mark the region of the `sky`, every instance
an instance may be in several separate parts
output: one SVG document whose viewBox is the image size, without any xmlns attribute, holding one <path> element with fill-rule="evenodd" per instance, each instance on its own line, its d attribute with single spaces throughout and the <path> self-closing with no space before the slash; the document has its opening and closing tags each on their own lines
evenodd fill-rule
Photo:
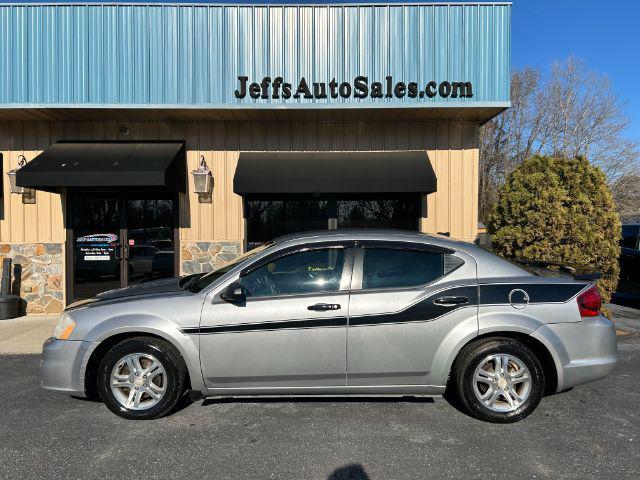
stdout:
<svg viewBox="0 0 640 480">
<path fill-rule="evenodd" d="M 588 68 L 608 76 L 615 91 L 626 101 L 625 112 L 631 121 L 627 135 L 640 142 L 640 0 L 514 0 L 512 10 L 512 68 L 520 68 L 526 65 L 534 65 L 547 70 L 555 60 L 563 60 L 572 55 L 584 60 Z"/>
<path fill-rule="evenodd" d="M 626 103 L 624 111 L 631 121 L 627 134 L 640 142 L 640 0 L 513 0 L 512 17 L 512 68 L 520 68 L 526 65 L 535 65 L 546 71 L 555 60 L 563 60 L 572 55 L 584 60 L 588 68 L 609 76 L 614 89 Z M 325 0 L 307 0 L 295 2 L 290 0 L 269 1 L 259 0 L 221 1 L 199 0 L 155 0 L 156 3 L 300 3 L 337 3 Z M 84 0 L 84 3 L 108 3 L 110 0 Z M 361 0 L 338 0 L 339 3 L 366 3 Z M 452 0 L 448 3 L 474 3 L 473 1 L 459 2 Z M 372 2 L 384 3 L 384 0 L 372 0 Z M 129 4 L 143 1 L 129 0 Z M 61 4 L 67 0 L 58 0 Z"/>
</svg>

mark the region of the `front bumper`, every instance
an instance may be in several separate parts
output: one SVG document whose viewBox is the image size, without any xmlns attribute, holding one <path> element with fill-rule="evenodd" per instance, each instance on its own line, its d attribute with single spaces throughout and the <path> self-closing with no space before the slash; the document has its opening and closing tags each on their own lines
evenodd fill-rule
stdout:
<svg viewBox="0 0 640 480">
<path fill-rule="evenodd" d="M 85 396 L 84 377 L 87 363 L 94 344 L 90 342 L 82 341 L 60 340 L 51 337 L 44 342 L 40 370 L 42 387 L 48 390 L 64 392 L 74 395 Z"/>
<path fill-rule="evenodd" d="M 561 391 L 571 387 L 604 378 L 614 369 L 617 362 L 617 342 L 615 328 L 612 322 L 602 316 L 584 318 L 579 322 L 548 324 L 541 326 L 531 334 L 547 346 L 552 354 L 557 367 L 558 379 L 557 391 Z"/>
</svg>

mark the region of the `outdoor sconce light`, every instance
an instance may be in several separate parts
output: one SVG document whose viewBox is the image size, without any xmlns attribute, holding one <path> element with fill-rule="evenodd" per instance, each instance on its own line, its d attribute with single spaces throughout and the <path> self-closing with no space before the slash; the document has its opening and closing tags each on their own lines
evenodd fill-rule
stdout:
<svg viewBox="0 0 640 480">
<path fill-rule="evenodd" d="M 201 160 L 199 168 L 191 172 L 193 177 L 194 191 L 198 195 L 200 203 L 211 203 L 211 196 L 213 181 L 212 173 L 207 166 L 204 155 L 201 155 Z"/>
<path fill-rule="evenodd" d="M 35 190 L 23 187 L 17 185 L 16 180 L 16 172 L 21 168 L 25 166 L 27 162 L 25 155 L 18 155 L 18 167 L 9 171 L 7 174 L 9 178 L 10 188 L 11 193 L 20 194 L 22 195 L 22 202 L 25 204 L 31 204 L 35 203 Z"/>
<path fill-rule="evenodd" d="M 26 188 L 17 186 L 16 181 L 16 171 L 26 165 L 26 158 L 22 155 L 18 155 L 18 168 L 15 168 L 9 171 L 7 174 L 9 176 L 10 184 L 10 189 L 11 193 L 20 194 L 25 193 Z"/>
</svg>

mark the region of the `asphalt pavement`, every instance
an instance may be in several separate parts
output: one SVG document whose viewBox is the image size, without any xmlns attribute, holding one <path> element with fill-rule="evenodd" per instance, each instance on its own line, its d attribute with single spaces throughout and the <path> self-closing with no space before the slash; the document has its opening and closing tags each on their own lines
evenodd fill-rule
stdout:
<svg viewBox="0 0 640 480">
<path fill-rule="evenodd" d="M 524 421 L 506 426 L 479 422 L 454 409 L 443 399 L 336 398 L 239 400 L 206 400 L 184 405 L 177 413 L 158 421 L 132 422 L 115 417 L 101 404 L 41 390 L 38 375 L 39 355 L 0 355 L 0 479 L 98 479 L 113 478 L 176 479 L 316 479 L 365 480 L 452 478 L 493 478 L 640 479 L 640 335 L 629 333 L 619 337 L 620 364 L 609 378 L 545 398 L 537 410 Z"/>
</svg>

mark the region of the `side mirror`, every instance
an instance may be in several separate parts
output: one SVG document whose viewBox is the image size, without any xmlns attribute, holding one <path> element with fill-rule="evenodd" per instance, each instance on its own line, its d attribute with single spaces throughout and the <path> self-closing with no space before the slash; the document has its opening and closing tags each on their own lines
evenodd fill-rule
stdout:
<svg viewBox="0 0 640 480">
<path fill-rule="evenodd" d="M 245 291 L 241 284 L 236 281 L 227 286 L 220 294 L 220 297 L 224 300 L 230 303 L 244 303 L 246 300 L 246 296 Z"/>
</svg>

